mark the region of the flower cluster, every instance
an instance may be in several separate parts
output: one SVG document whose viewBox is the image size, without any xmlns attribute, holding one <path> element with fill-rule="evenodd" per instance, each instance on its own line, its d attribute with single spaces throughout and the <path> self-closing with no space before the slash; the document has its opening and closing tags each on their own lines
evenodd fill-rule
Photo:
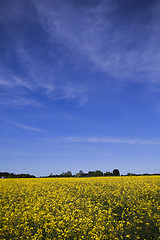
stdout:
<svg viewBox="0 0 160 240">
<path fill-rule="evenodd" d="M 1 214 L 1 222 L 0 235 L 2 240 L 9 239 L 29 239 L 33 240 L 40 239 L 67 239 L 65 240 L 92 239 L 98 240 L 140 239 L 146 240 L 153 239 L 158 240 L 160 235 L 160 176 L 130 176 L 128 177 L 106 177 L 84 178 L 60 178 L 56 179 L 52 178 L 26 179 L 0 179 L 1 189 L 1 203 L 2 207 Z"/>
</svg>

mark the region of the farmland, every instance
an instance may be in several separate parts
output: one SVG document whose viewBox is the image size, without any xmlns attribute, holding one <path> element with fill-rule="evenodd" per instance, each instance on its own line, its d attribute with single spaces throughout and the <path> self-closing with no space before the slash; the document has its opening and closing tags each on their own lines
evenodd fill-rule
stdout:
<svg viewBox="0 0 160 240">
<path fill-rule="evenodd" d="M 68 240 L 77 239 L 94 239 L 98 240 L 109 239 L 140 239 L 144 240 L 155 239 L 160 239 L 160 176 L 131 176 L 127 177 L 105 177 L 83 178 L 57 178 L 15 179 L 0 179 L 1 191 L 1 224 L 0 235 L 2 240 L 11 239 L 64 239 Z"/>
</svg>

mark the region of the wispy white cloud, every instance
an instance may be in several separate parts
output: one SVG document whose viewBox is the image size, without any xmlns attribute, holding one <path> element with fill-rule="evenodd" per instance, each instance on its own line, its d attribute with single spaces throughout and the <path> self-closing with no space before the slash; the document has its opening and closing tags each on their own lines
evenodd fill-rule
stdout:
<svg viewBox="0 0 160 240">
<path fill-rule="evenodd" d="M 7 88 L 21 87 L 33 93 L 37 93 L 52 100 L 62 99 L 77 100 L 80 105 L 84 104 L 88 101 L 90 94 L 96 87 L 87 83 L 87 79 L 82 79 L 83 77 L 78 76 L 78 80 L 69 73 L 71 71 L 67 65 L 69 60 L 74 70 L 79 66 L 87 66 L 89 71 L 97 70 L 106 74 L 106 80 L 112 79 L 115 83 L 128 81 L 139 82 L 146 82 L 157 87 L 159 83 L 160 69 L 159 65 L 160 61 L 160 36 L 159 29 L 160 19 L 159 15 L 160 5 L 157 1 L 150 8 L 133 12 L 129 18 L 128 10 L 122 9 L 124 6 L 117 1 L 103 0 L 92 4 L 86 5 L 80 1 L 75 2 L 71 1 L 46 0 L 45 2 L 36 0 L 31 0 L 26 3 L 16 0 L 14 5 L 12 1 L 8 1 L 7 7 L 3 10 L 3 14 L 0 15 L 0 20 L 4 28 L 9 39 L 8 47 L 4 58 L 8 60 L 11 56 L 12 61 L 15 58 L 18 65 L 18 71 L 14 69 L 7 69 L 6 74 L 0 74 L 0 86 Z M 19 25 L 15 25 L 19 22 L 23 22 L 26 27 L 26 32 L 31 33 L 31 24 L 39 31 L 37 35 L 41 41 L 30 40 L 26 33 L 24 33 Z M 24 94 L 23 98 L 27 100 L 27 95 Z M 3 59 L 0 64 L 3 66 Z M 65 56 L 67 50 L 69 54 Z"/>
<path fill-rule="evenodd" d="M 158 9 L 160 9 L 160 3 L 153 4 L 150 9 L 143 10 L 133 13 L 131 19 L 120 15 L 120 11 L 117 6 L 118 2 L 116 1 L 102 1 L 97 5 L 87 7 L 74 5 L 71 1 L 67 2 L 67 7 L 64 8 L 65 1 L 55 1 L 54 2 L 48 0 L 47 4 L 39 1 L 33 1 L 39 14 L 40 22 L 52 40 L 53 39 L 57 38 L 60 43 L 66 46 L 71 50 L 77 52 L 82 59 L 91 62 L 97 68 L 105 72 L 117 80 L 147 81 L 152 84 L 159 82 L 160 68 L 159 69 L 160 57 L 160 48 L 159 43 L 160 37 L 159 28 L 160 18 L 156 13 L 156 19 L 154 16 Z M 145 19 L 149 16 L 148 20 Z"/>
<path fill-rule="evenodd" d="M 82 105 L 86 103 L 88 99 L 87 94 L 90 91 L 87 86 L 81 84 L 81 82 L 77 82 L 73 79 L 69 79 L 69 77 L 63 73 L 64 69 L 59 69 L 55 63 L 54 68 L 49 60 L 43 59 L 43 55 L 39 56 L 33 52 L 29 48 L 25 46 L 25 41 L 18 41 L 15 45 L 15 53 L 21 65 L 21 67 L 25 73 L 23 77 L 9 70 L 4 71 L 0 75 L 1 77 L 0 84 L 2 87 L 15 89 L 19 87 L 20 88 L 24 88 L 32 94 L 36 94 L 37 93 L 42 96 L 45 96 L 51 100 L 56 100 L 65 99 L 70 100 L 77 99 L 80 105 Z M 24 98 L 28 101 L 27 95 L 23 94 L 23 98 Z M 17 98 L 21 92 L 17 92 Z M 21 103 L 22 105 L 22 100 Z"/>
<path fill-rule="evenodd" d="M 20 76 L 12 75 L 12 73 L 4 73 L 2 74 L 1 72 L 0 81 L 0 86 L 3 87 L 11 88 L 15 88 L 19 86 L 19 87 L 23 87 L 31 91 L 33 90 L 33 88 L 30 82 L 25 79 L 18 77 Z"/>
<path fill-rule="evenodd" d="M 13 123 L 14 125 L 18 127 L 23 129 L 32 131 L 36 132 L 45 133 L 45 131 L 39 128 L 38 128 L 31 126 L 19 123 Z"/>
<path fill-rule="evenodd" d="M 13 86 L 13 84 L 9 82 L 2 79 L 2 81 L 0 78 L 0 86 L 3 87 L 9 87 Z"/>
<path fill-rule="evenodd" d="M 0 93 L 0 104 L 16 107 L 17 106 L 29 106 L 38 107 L 42 107 L 45 105 L 42 102 L 42 101 L 37 100 L 34 98 L 26 96 L 24 93 L 17 94 L 14 90 L 12 95 L 9 93 L 8 92 Z"/>
<path fill-rule="evenodd" d="M 100 144 L 98 143 L 107 144 L 121 144 L 138 145 L 160 145 L 160 140 L 148 139 L 136 139 L 122 138 L 100 137 L 81 137 L 67 136 L 69 137 L 47 138 L 43 140 L 50 142 L 51 143 L 58 142 L 75 143 L 83 143 Z"/>
</svg>

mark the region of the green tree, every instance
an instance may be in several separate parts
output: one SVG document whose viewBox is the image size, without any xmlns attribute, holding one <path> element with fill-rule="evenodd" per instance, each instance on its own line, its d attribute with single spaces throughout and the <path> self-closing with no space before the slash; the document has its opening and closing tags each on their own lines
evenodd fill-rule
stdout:
<svg viewBox="0 0 160 240">
<path fill-rule="evenodd" d="M 104 176 L 111 176 L 114 175 L 110 172 L 106 171 L 104 174 Z"/>
<path fill-rule="evenodd" d="M 103 172 L 99 170 L 96 170 L 95 172 L 95 176 L 103 176 Z"/>
<path fill-rule="evenodd" d="M 72 175 L 71 171 L 66 171 L 68 172 L 64 172 L 60 175 L 63 177 L 72 177 Z"/>
<path fill-rule="evenodd" d="M 118 169 L 114 169 L 113 171 L 113 175 L 116 176 L 120 176 L 120 173 Z"/>
</svg>

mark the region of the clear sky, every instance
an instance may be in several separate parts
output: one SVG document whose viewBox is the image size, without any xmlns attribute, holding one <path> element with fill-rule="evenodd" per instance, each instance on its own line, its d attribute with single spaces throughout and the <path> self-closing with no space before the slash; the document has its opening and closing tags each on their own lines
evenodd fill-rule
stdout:
<svg viewBox="0 0 160 240">
<path fill-rule="evenodd" d="M 5 171 L 17 173 L 29 173 L 38 176 L 42 175 L 57 174 L 70 170 L 73 174 L 82 170 L 86 172 L 92 170 L 111 171 L 115 168 L 119 168 L 121 175 L 129 172 L 138 173 L 160 173 L 160 0 L 46 0 L 0 0 L 0 171 Z"/>
</svg>

